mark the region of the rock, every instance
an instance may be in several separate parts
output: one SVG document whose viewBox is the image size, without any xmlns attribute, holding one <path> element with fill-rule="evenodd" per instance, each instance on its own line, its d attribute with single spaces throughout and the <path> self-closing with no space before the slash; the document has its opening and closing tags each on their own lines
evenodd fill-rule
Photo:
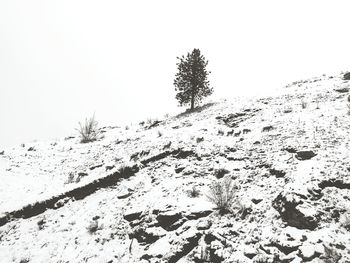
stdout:
<svg viewBox="0 0 350 263">
<path fill-rule="evenodd" d="M 149 260 L 150 259 L 161 258 L 170 253 L 171 251 L 171 246 L 167 237 L 166 236 L 162 238 L 157 240 L 154 244 L 151 245 L 144 255 L 141 256 L 141 259 Z"/>
<path fill-rule="evenodd" d="M 122 187 L 120 187 L 120 188 L 116 195 L 118 199 L 123 199 L 129 197 L 132 193 L 129 188 L 128 188 L 124 186 Z"/>
<path fill-rule="evenodd" d="M 160 227 L 150 227 L 146 229 L 145 232 L 147 235 L 155 238 L 158 240 L 160 238 L 166 235 L 167 232 L 162 228 Z"/>
<path fill-rule="evenodd" d="M 210 228 L 212 224 L 211 220 L 205 219 L 204 221 L 203 219 L 201 220 L 197 223 L 197 229 L 200 230 L 206 230 Z"/>
<path fill-rule="evenodd" d="M 141 218 L 142 210 L 137 209 L 133 208 L 135 209 L 130 209 L 125 211 L 124 214 L 124 219 L 130 222 L 131 221 L 137 220 Z"/>
<path fill-rule="evenodd" d="M 338 87 L 333 90 L 337 92 L 340 93 L 345 93 L 349 92 L 349 84 L 345 83 L 342 84 Z"/>
<path fill-rule="evenodd" d="M 170 244 L 174 244 L 174 248 L 171 252 L 167 257 L 165 262 L 172 263 L 180 262 L 178 261 L 185 256 L 191 251 L 198 245 L 198 242 L 202 235 L 199 232 L 192 229 L 190 229 L 180 236 L 180 240 L 175 240 Z"/>
<path fill-rule="evenodd" d="M 166 231 L 163 228 L 159 227 L 150 227 L 148 228 L 141 225 L 136 225 L 130 233 L 129 231 L 129 238 L 134 238 L 141 244 L 151 244 L 155 242 L 166 235 Z"/>
<path fill-rule="evenodd" d="M 178 148 L 178 150 L 174 152 L 174 157 L 178 159 L 186 159 L 187 157 L 195 155 L 195 153 L 191 150 L 184 150 L 180 148 L 179 150 Z"/>
<path fill-rule="evenodd" d="M 301 245 L 301 243 L 297 241 L 293 240 L 289 240 L 281 239 L 283 240 L 274 241 L 270 244 L 266 245 L 270 247 L 275 247 L 284 254 L 287 255 L 292 253 L 298 251 L 298 249 Z"/>
<path fill-rule="evenodd" d="M 181 165 L 177 165 L 175 168 L 175 172 L 178 173 L 182 172 L 186 167 L 187 166 Z"/>
<path fill-rule="evenodd" d="M 222 168 L 218 169 L 217 168 L 214 172 L 214 176 L 218 179 L 221 179 L 223 177 L 225 177 L 223 176 L 227 174 L 230 172 L 226 169 Z"/>
<path fill-rule="evenodd" d="M 252 259 L 260 252 L 256 251 L 258 250 L 250 246 L 246 246 L 244 249 L 244 255 L 250 259 Z"/>
<path fill-rule="evenodd" d="M 255 204 L 261 203 L 260 202 L 264 199 L 257 198 L 252 198 L 251 201 Z"/>
<path fill-rule="evenodd" d="M 318 227 L 320 219 L 319 214 L 314 208 L 314 207 L 309 204 L 305 202 L 306 197 L 296 193 L 290 192 L 281 192 L 275 199 L 272 204 L 275 209 L 279 212 L 282 218 L 289 225 L 301 229 L 308 229 L 312 230 Z"/>
<path fill-rule="evenodd" d="M 190 220 L 195 220 L 203 217 L 207 217 L 209 215 L 213 212 L 213 206 L 211 203 L 207 202 L 204 202 L 199 204 L 192 206 L 191 205 L 185 213 L 185 217 Z"/>
<path fill-rule="evenodd" d="M 66 197 L 58 201 L 54 204 L 54 209 L 57 209 L 64 206 L 70 199 L 69 197 Z"/>
<path fill-rule="evenodd" d="M 309 261 L 313 259 L 316 255 L 316 251 L 315 250 L 314 245 L 308 243 L 304 243 L 303 245 L 299 247 L 299 254 L 301 258 L 305 261 Z"/>
<path fill-rule="evenodd" d="M 99 168 L 103 166 L 103 163 L 99 164 L 97 164 L 90 167 L 88 168 L 91 170 L 95 170 L 93 169 Z"/>
<path fill-rule="evenodd" d="M 308 160 L 312 158 L 317 155 L 317 154 L 310 150 L 308 151 L 298 151 L 296 154 L 296 158 L 299 160 Z"/>
<path fill-rule="evenodd" d="M 271 168 L 270 170 L 270 174 L 276 176 L 278 178 L 283 178 L 286 174 L 286 172 L 282 170 L 278 170 L 274 168 Z"/>
<path fill-rule="evenodd" d="M 166 230 L 173 230 L 175 229 L 180 225 L 175 223 L 183 223 L 179 220 L 184 218 L 181 212 L 175 211 L 168 211 L 164 212 L 160 212 L 157 216 L 157 218 L 156 218 L 160 226 L 164 228 Z"/>
<path fill-rule="evenodd" d="M 298 151 L 296 149 L 290 146 L 287 147 L 282 149 L 283 150 L 284 150 L 290 153 L 295 153 Z"/>
<path fill-rule="evenodd" d="M 344 74 L 343 77 L 344 80 L 350 80 L 350 72 L 348 72 Z"/>
</svg>

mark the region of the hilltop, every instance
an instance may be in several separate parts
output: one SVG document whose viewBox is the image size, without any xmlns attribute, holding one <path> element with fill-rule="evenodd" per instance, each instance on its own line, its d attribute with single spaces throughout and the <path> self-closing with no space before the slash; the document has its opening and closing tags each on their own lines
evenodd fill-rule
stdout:
<svg viewBox="0 0 350 263">
<path fill-rule="evenodd" d="M 0 152 L 0 262 L 303 262 L 350 262 L 350 171 L 349 156 L 350 120 L 348 104 L 349 83 L 342 76 L 324 76 L 294 83 L 286 86 L 276 97 L 240 98 L 203 105 L 194 111 L 124 127 L 100 127 L 101 139 L 90 143 L 81 143 L 77 135 L 48 142 L 29 143 Z M 229 177 L 235 184 L 235 201 L 230 213 L 220 214 L 215 205 L 208 198 L 210 185 L 215 181 L 223 181 Z"/>
</svg>

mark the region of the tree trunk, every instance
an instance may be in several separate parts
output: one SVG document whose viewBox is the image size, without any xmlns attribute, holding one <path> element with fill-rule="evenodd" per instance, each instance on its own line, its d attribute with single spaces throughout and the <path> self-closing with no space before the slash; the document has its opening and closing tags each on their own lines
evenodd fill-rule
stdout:
<svg viewBox="0 0 350 263">
<path fill-rule="evenodd" d="M 195 109 L 194 108 L 194 95 L 192 92 L 191 101 L 191 110 Z"/>
</svg>

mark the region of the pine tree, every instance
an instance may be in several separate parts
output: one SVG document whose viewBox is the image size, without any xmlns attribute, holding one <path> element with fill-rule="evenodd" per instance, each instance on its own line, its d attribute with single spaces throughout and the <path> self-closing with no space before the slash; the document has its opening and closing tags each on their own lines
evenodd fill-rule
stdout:
<svg viewBox="0 0 350 263">
<path fill-rule="evenodd" d="M 187 56 L 178 57 L 176 58 L 180 60 L 177 64 L 178 68 L 178 72 L 175 76 L 174 82 L 176 94 L 176 98 L 179 102 L 181 106 L 189 104 L 191 105 L 191 110 L 194 109 L 195 103 L 201 102 L 204 97 L 210 96 L 213 92 L 207 77 L 210 73 L 206 68 L 208 62 L 201 53 L 199 49 L 194 49 L 192 53 L 188 53 Z"/>
</svg>

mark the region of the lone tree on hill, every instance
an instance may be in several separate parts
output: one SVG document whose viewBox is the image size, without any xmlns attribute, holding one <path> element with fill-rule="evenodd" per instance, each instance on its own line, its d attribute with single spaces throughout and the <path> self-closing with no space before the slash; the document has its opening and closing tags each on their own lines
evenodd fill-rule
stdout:
<svg viewBox="0 0 350 263">
<path fill-rule="evenodd" d="M 192 53 L 188 53 L 187 56 L 178 57 L 176 58 L 180 60 L 177 64 L 178 68 L 178 72 L 175 76 L 174 82 L 176 94 L 176 98 L 179 102 L 181 106 L 189 104 L 191 105 L 191 110 L 194 109 L 195 103 L 200 102 L 203 98 L 208 96 L 212 94 L 213 90 L 210 86 L 210 84 L 206 77 L 212 72 L 206 70 L 208 62 L 201 53 L 199 49 L 194 49 Z"/>
</svg>

